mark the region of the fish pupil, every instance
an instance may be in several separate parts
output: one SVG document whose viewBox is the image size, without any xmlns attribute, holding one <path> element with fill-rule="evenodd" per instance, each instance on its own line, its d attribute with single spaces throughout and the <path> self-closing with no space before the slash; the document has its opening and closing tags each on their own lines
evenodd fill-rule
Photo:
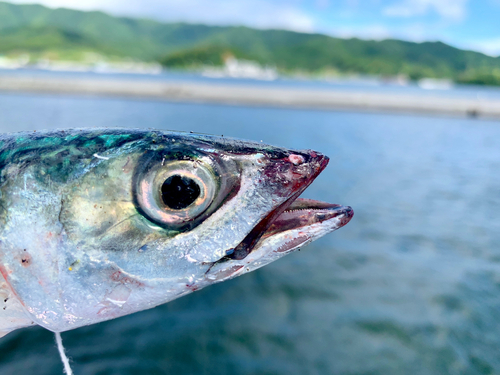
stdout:
<svg viewBox="0 0 500 375">
<path fill-rule="evenodd" d="M 166 179 L 161 187 L 162 199 L 166 206 L 172 209 L 177 209 L 175 210 L 183 209 L 191 205 L 200 195 L 201 191 L 199 186 L 193 179 L 178 175 L 173 175 Z"/>
</svg>

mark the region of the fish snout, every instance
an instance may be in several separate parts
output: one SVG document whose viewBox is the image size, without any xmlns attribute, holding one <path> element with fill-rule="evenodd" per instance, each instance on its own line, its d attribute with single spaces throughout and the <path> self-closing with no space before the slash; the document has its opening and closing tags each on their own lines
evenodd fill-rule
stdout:
<svg viewBox="0 0 500 375">
<path fill-rule="evenodd" d="M 300 190 L 304 190 L 328 165 L 329 159 L 326 155 L 321 154 L 311 150 L 304 151 L 294 151 L 276 159 L 270 158 L 264 170 L 264 178 L 271 184 L 276 186 L 283 197 L 294 193 Z"/>
</svg>

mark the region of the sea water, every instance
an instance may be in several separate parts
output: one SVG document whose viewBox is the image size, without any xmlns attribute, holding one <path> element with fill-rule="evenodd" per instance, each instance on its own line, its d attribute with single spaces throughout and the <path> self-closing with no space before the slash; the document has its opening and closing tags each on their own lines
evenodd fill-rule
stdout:
<svg viewBox="0 0 500 375">
<path fill-rule="evenodd" d="M 18 94 L 0 94 L 0 132 L 77 127 L 142 127 L 199 132 L 249 139 L 291 148 L 312 148 L 331 157 L 329 165 L 303 196 L 352 206 L 356 215 L 347 226 L 282 259 L 251 274 L 207 288 L 157 308 L 62 334 L 75 374 L 204 374 L 209 375 L 284 374 L 491 374 L 500 372 L 500 122 L 475 119 L 242 107 L 111 98 Z M 62 367 L 52 333 L 38 327 L 16 331 L 0 339 L 0 374 L 62 374 Z"/>
</svg>

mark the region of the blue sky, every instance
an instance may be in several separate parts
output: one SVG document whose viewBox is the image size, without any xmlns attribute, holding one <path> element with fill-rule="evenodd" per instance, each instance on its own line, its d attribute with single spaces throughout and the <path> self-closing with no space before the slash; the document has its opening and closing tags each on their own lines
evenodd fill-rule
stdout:
<svg viewBox="0 0 500 375">
<path fill-rule="evenodd" d="M 494 56 L 500 55 L 500 0 L 309 0 L 122 0 L 10 0 L 16 3 L 38 3 L 53 7 L 65 7 L 86 10 L 102 10 L 117 15 L 152 18 L 163 21 L 182 21 L 226 25 L 244 25 L 260 28 L 281 28 L 306 32 L 315 32 L 344 37 L 356 36 L 366 39 L 396 38 L 414 41 L 440 40 L 459 47 L 481 51 Z"/>
</svg>

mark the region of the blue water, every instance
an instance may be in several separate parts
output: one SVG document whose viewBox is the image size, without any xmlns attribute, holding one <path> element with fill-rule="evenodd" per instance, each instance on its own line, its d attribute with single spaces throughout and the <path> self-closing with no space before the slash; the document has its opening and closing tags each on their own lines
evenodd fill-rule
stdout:
<svg viewBox="0 0 500 375">
<path fill-rule="evenodd" d="M 251 274 L 207 288 L 160 307 L 115 320 L 62 334 L 76 374 L 212 374 L 216 375 L 263 374 L 427 374 L 500 374 L 500 122 L 480 120 L 345 112 L 331 112 L 175 103 L 104 98 L 16 94 L 0 94 L 0 128 L 1 132 L 55 128 L 115 126 L 185 130 L 251 139 L 293 148 L 312 148 L 331 156 L 330 165 L 305 193 L 306 197 L 351 205 L 356 213 L 349 225 L 299 251 Z M 52 334 L 39 327 L 17 331 L 0 339 L 0 374 L 62 374 L 62 368 Z"/>
</svg>

